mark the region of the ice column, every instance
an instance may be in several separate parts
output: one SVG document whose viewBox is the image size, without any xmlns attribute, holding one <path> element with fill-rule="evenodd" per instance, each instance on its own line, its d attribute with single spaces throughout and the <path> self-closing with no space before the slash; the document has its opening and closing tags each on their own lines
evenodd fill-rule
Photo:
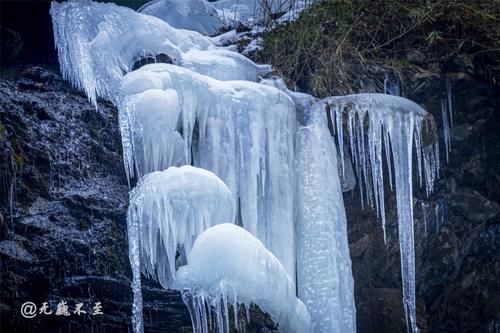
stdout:
<svg viewBox="0 0 500 333">
<path fill-rule="evenodd" d="M 298 266 L 297 273 L 299 297 L 304 301 L 310 313 L 313 333 L 347 333 L 356 331 L 356 321 L 354 298 L 354 290 L 347 236 L 346 219 L 338 170 L 335 144 L 327 125 L 327 118 L 321 104 L 314 108 L 307 110 L 304 116 L 305 124 L 298 129 L 296 138 L 297 180 L 297 236 Z"/>
</svg>

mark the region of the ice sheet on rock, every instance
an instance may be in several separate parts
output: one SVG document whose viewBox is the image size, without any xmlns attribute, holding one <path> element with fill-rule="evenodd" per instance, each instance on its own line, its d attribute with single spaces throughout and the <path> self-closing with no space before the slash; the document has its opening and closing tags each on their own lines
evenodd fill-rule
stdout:
<svg viewBox="0 0 500 333">
<path fill-rule="evenodd" d="M 392 179 L 394 176 L 397 202 L 404 307 L 410 319 L 412 331 L 417 333 L 415 295 L 415 259 L 414 246 L 412 164 L 414 143 L 417 157 L 418 179 L 421 186 L 424 179 L 427 193 L 431 192 L 439 167 L 439 155 L 437 142 L 433 136 L 435 128 L 433 117 L 417 104 L 404 98 L 382 94 L 361 94 L 338 97 L 331 97 L 318 102 L 329 112 L 333 127 L 336 131 L 340 154 L 343 155 L 343 123 L 347 122 L 349 144 L 362 199 L 366 200 L 371 206 L 375 206 L 381 217 L 385 237 L 385 221 L 383 163 L 384 149 L 388 168 L 389 182 L 392 189 Z"/>
<path fill-rule="evenodd" d="M 215 45 L 220 46 L 222 46 L 233 43 L 239 39 L 242 33 L 238 33 L 235 28 L 224 33 L 211 37 L 211 38 Z"/>
<path fill-rule="evenodd" d="M 204 35 L 212 35 L 219 31 L 224 26 L 212 4 L 207 1 L 201 0 L 154 0 L 147 3 L 140 8 L 137 12 L 157 17 L 161 19 L 177 29 L 185 29 L 199 32 Z"/>
<path fill-rule="evenodd" d="M 329 132 L 326 114 L 320 104 L 317 107 L 306 111 L 304 126 L 298 127 L 296 141 L 297 179 L 297 281 L 300 300 L 304 301 L 310 313 L 313 332 L 318 333 L 340 332 L 347 333 L 356 331 L 356 314 L 354 299 L 354 290 L 347 236 L 346 219 L 337 164 L 337 154 L 334 141 Z"/>
<path fill-rule="evenodd" d="M 258 81 L 260 76 L 264 76 L 271 72 L 271 65 L 260 65 L 256 64 L 252 61 L 239 53 L 223 49 L 211 50 L 206 51 L 194 50 L 188 52 L 183 55 L 181 65 L 194 71 L 211 77 L 216 79 L 225 81 L 230 80 L 237 80 Z"/>
<path fill-rule="evenodd" d="M 184 290 L 183 297 L 190 311 L 195 333 L 207 332 L 210 319 L 210 312 L 206 307 L 210 305 L 215 308 L 216 315 L 213 319 L 219 332 L 229 332 L 229 317 L 228 304 L 238 304 L 243 305 L 247 308 L 252 303 L 256 304 L 271 316 L 274 322 L 279 324 L 280 331 L 294 333 L 309 333 L 309 317 L 306 307 L 296 296 L 295 284 L 279 261 L 262 243 L 243 228 L 230 224 L 221 224 L 208 229 L 199 236 L 195 242 L 188 258 L 188 265 L 180 267 L 177 273 L 176 286 L 179 290 Z M 233 320 L 239 316 L 234 311 Z M 239 306 L 234 306 L 236 312 Z M 239 327 L 237 322 L 234 327 Z"/>
<path fill-rule="evenodd" d="M 265 244 L 268 249 L 281 261 L 291 276 L 295 276 L 294 225 L 293 207 L 294 169 L 294 136 L 296 124 L 295 105 L 287 95 L 274 87 L 245 81 L 219 81 L 174 65 L 164 64 L 150 64 L 128 74 L 123 79 L 120 114 L 125 114 L 130 110 L 147 115 L 148 110 L 140 111 L 138 101 L 142 100 L 141 95 L 152 89 L 174 90 L 177 94 L 179 120 L 175 123 L 175 112 L 167 110 L 156 119 L 159 123 L 166 122 L 172 123 L 167 131 L 142 131 L 144 142 L 157 140 L 165 145 L 162 152 L 170 152 L 174 143 L 171 138 L 174 122 L 183 140 L 185 161 L 213 172 L 227 184 L 234 196 L 234 204 L 238 209 L 238 215 L 242 225 Z M 135 156 L 139 148 L 130 149 L 131 145 L 123 145 L 127 170 L 134 170 L 133 160 L 142 159 L 141 155 Z M 121 126 L 124 142 L 131 142 L 137 130 L 127 117 L 120 115 L 126 121 Z M 160 156 L 160 150 L 146 150 L 148 161 L 169 161 L 169 156 Z M 139 176 L 154 169 L 155 162 L 150 162 L 149 167 L 144 169 L 135 169 Z M 169 166 L 159 163 L 161 167 Z"/>
</svg>

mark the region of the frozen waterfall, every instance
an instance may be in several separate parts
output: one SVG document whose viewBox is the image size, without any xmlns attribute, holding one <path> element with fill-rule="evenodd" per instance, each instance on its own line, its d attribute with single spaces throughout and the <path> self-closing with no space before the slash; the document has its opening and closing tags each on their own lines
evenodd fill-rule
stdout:
<svg viewBox="0 0 500 333">
<path fill-rule="evenodd" d="M 229 79 L 254 79 L 270 70 L 268 66 L 256 65 L 240 54 L 216 48 L 211 39 L 193 31 L 175 29 L 165 22 L 155 17 L 138 13 L 130 9 L 110 3 L 97 3 L 87 0 L 70 0 L 62 3 L 52 2 L 51 13 L 54 29 L 54 38 L 62 75 L 77 88 L 83 90 L 95 106 L 98 96 L 118 104 L 117 96 L 122 77 L 131 70 L 135 61 L 142 57 L 161 54 L 167 54 L 174 64 L 190 68 L 222 80 Z"/>
<path fill-rule="evenodd" d="M 376 208 L 385 232 L 384 176 L 396 191 L 404 305 L 413 333 L 417 332 L 415 304 L 415 264 L 413 222 L 413 149 L 416 153 L 418 182 L 430 194 L 439 168 L 439 155 L 433 118 L 418 105 L 402 97 L 379 94 L 362 94 L 328 98 L 319 101 L 314 97 L 288 90 L 282 80 L 261 78 L 270 74 L 270 66 L 257 64 L 237 53 L 215 46 L 212 39 L 193 31 L 173 28 L 177 23 L 206 33 L 213 22 L 205 16 L 224 13 L 225 8 L 239 9 L 231 0 L 222 0 L 210 5 L 201 0 L 180 1 L 158 0 L 142 8 L 146 13 L 172 5 L 184 16 L 174 23 L 171 16 L 157 13 L 161 19 L 112 4 L 72 0 L 62 3 L 53 2 L 51 12 L 61 71 L 74 86 L 84 91 L 95 106 L 98 97 L 109 99 L 118 107 L 126 173 L 130 185 L 138 179 L 137 186 L 131 191 L 128 219 L 129 254 L 133 272 L 134 313 L 134 332 L 143 332 L 141 271 L 159 281 L 163 287 L 181 290 L 190 311 L 195 331 L 205 333 L 213 323 L 221 333 L 229 331 L 230 303 L 236 328 L 245 329 L 236 312 L 254 303 L 270 314 L 285 332 L 348 333 L 356 331 L 354 296 L 342 187 L 351 171 L 344 148 L 349 148 L 363 204 Z M 161 54 L 173 63 L 148 64 L 132 72 L 136 60 L 146 57 L 155 58 Z M 191 14 L 207 18 L 207 26 L 189 20 Z M 249 15 L 249 1 L 243 1 L 239 15 Z M 350 178 L 350 189 L 357 182 Z M 217 318 L 210 318 L 214 308 Z"/>
<path fill-rule="evenodd" d="M 121 89 L 123 104 L 120 108 L 120 115 L 124 147 L 124 157 L 129 175 L 136 173 L 139 177 L 149 172 L 167 168 L 173 152 L 179 149 L 185 162 L 214 172 L 225 182 L 234 195 L 234 206 L 238 208 L 238 216 L 243 227 L 259 238 L 272 253 L 280 260 L 291 276 L 295 276 L 293 196 L 294 176 L 293 168 L 294 158 L 295 109 L 293 101 L 281 91 L 269 86 L 246 81 L 219 81 L 178 66 L 166 64 L 151 64 L 130 73 L 124 77 Z M 170 99 L 162 104 L 155 103 L 156 98 L 165 99 L 167 95 Z M 163 112 L 156 112 L 156 105 L 163 105 Z M 144 130 L 144 125 L 157 123 Z M 169 126 L 156 126 L 168 122 Z M 178 140 L 182 132 L 182 145 Z M 151 99 L 151 103 L 140 102 Z M 175 134 L 176 125 L 179 131 Z"/>
</svg>

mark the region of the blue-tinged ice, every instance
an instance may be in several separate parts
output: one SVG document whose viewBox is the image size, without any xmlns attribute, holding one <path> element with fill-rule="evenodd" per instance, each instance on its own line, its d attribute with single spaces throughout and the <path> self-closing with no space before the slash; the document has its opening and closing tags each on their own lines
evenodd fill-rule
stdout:
<svg viewBox="0 0 500 333">
<path fill-rule="evenodd" d="M 210 326 L 215 327 L 218 333 L 230 332 L 230 316 L 228 304 L 233 304 L 232 318 L 236 329 L 240 327 L 238 312 L 238 308 L 244 306 L 247 310 L 251 304 L 257 304 L 261 309 L 269 314 L 275 323 L 279 324 L 280 332 L 299 333 L 310 333 L 310 323 L 308 311 L 304 305 L 296 296 L 296 290 L 294 281 L 277 258 L 256 238 L 243 228 L 232 224 L 221 224 L 208 229 L 197 238 L 190 253 L 187 258 L 188 264 L 179 268 L 177 273 L 176 286 L 179 290 L 183 290 L 183 298 L 189 308 L 195 333 L 203 333 L 208 332 Z M 215 309 L 215 318 L 211 319 L 210 306 Z"/>
<path fill-rule="evenodd" d="M 184 54 L 182 60 L 182 66 L 190 69 L 196 72 L 221 80 L 238 80 L 257 81 L 271 72 L 271 65 L 260 65 L 256 64 L 252 61 L 239 53 L 223 49 L 203 51 L 197 50 L 192 50 Z"/>
<path fill-rule="evenodd" d="M 118 104 L 116 98 L 122 77 L 131 70 L 136 60 L 146 56 L 165 54 L 169 56 L 175 64 L 191 68 L 203 74 L 210 75 L 220 79 L 255 79 L 268 70 L 269 66 L 259 66 L 239 54 L 225 50 L 219 51 L 210 38 L 193 31 L 176 29 L 165 22 L 155 17 L 138 13 L 129 8 L 121 7 L 111 3 L 101 3 L 84 0 L 71 0 L 64 2 L 52 2 L 51 13 L 54 29 L 54 37 L 59 59 L 60 66 L 63 77 L 71 82 L 75 87 L 84 91 L 95 106 L 98 96 Z M 227 75 L 228 68 L 233 70 Z M 187 53 L 196 50 L 201 52 Z"/>
<path fill-rule="evenodd" d="M 446 161 L 449 162 L 449 154 L 451 151 L 451 137 L 450 132 L 453 125 L 453 109 L 452 96 L 451 83 L 448 77 L 446 81 L 446 86 L 447 96 L 441 100 L 442 118 L 443 134 L 444 138 L 445 150 Z"/>
<path fill-rule="evenodd" d="M 219 81 L 178 66 L 166 64 L 151 64 L 125 75 L 122 85 L 119 110 L 126 168 L 131 176 L 136 175 L 140 177 L 149 172 L 169 167 L 173 158 L 180 155 L 184 162 L 212 171 L 224 181 L 234 195 L 234 204 L 238 209 L 238 215 L 242 226 L 262 241 L 265 245 L 281 262 L 291 276 L 295 276 L 294 211 L 294 140 L 296 124 L 295 104 L 285 93 L 273 87 L 248 81 Z M 156 141 L 159 146 L 155 149 L 140 146 L 140 142 L 147 143 Z M 145 123 L 152 125 L 143 129 Z M 182 144 L 178 143 L 182 135 Z"/>
<path fill-rule="evenodd" d="M 134 293 L 133 312 L 133 320 L 134 332 L 143 332 L 141 280 L 141 272 L 154 278 L 165 288 L 172 288 L 175 281 L 176 266 L 186 263 L 181 262 L 176 264 L 176 253 L 184 254 L 180 260 L 189 255 L 195 239 L 206 229 L 214 225 L 222 223 L 235 223 L 235 207 L 231 192 L 225 184 L 214 174 L 208 171 L 190 166 L 183 166 L 179 168 L 173 167 L 166 170 L 150 173 L 143 177 L 131 192 L 127 219 L 129 244 L 129 254 L 133 275 L 132 289 Z"/>
<path fill-rule="evenodd" d="M 413 182 L 412 178 L 413 162 L 413 147 L 415 147 L 417 158 L 417 172 L 420 185 L 424 182 L 427 193 L 431 192 L 439 169 L 439 155 L 438 146 L 434 136 L 435 126 L 433 117 L 417 104 L 405 98 L 383 94 L 360 94 L 337 97 L 330 97 L 318 102 L 330 113 L 333 127 L 337 129 L 339 147 L 343 146 L 343 137 L 340 130 L 343 126 L 343 122 L 347 121 L 349 144 L 361 193 L 362 200 L 366 200 L 371 206 L 375 206 L 381 219 L 385 237 L 385 217 L 383 163 L 383 150 L 385 150 L 386 163 L 389 167 L 389 180 L 392 189 L 392 174 L 394 173 L 398 217 L 404 309 L 413 332 L 417 332 L 415 288 L 415 261 L 413 215 Z"/>
<path fill-rule="evenodd" d="M 298 128 L 296 138 L 297 182 L 297 278 L 299 296 L 309 310 L 313 332 L 318 333 L 327 333 L 334 332 L 343 333 L 356 332 L 356 313 L 354 299 L 354 290 L 347 235 L 346 218 L 337 163 L 337 154 L 334 140 L 329 131 L 326 113 L 320 103 L 315 107 L 307 110 L 303 117 L 304 124 Z"/>
<path fill-rule="evenodd" d="M 223 26 L 223 21 L 219 18 L 216 10 L 211 3 L 205 0 L 154 0 L 147 3 L 137 10 L 139 12 L 157 17 L 161 19 L 177 29 L 185 29 L 199 32 L 204 35 L 212 35 L 219 31 Z"/>
</svg>

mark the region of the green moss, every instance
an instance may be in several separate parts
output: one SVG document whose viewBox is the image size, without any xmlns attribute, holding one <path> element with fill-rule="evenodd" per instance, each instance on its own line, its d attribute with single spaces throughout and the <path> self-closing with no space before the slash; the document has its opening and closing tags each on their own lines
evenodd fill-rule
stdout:
<svg viewBox="0 0 500 333">
<path fill-rule="evenodd" d="M 15 166 L 16 166 L 18 171 L 22 171 L 24 166 L 27 159 L 24 154 L 24 152 L 21 145 L 17 139 L 13 137 L 12 144 L 13 149 L 12 156 Z"/>
</svg>

